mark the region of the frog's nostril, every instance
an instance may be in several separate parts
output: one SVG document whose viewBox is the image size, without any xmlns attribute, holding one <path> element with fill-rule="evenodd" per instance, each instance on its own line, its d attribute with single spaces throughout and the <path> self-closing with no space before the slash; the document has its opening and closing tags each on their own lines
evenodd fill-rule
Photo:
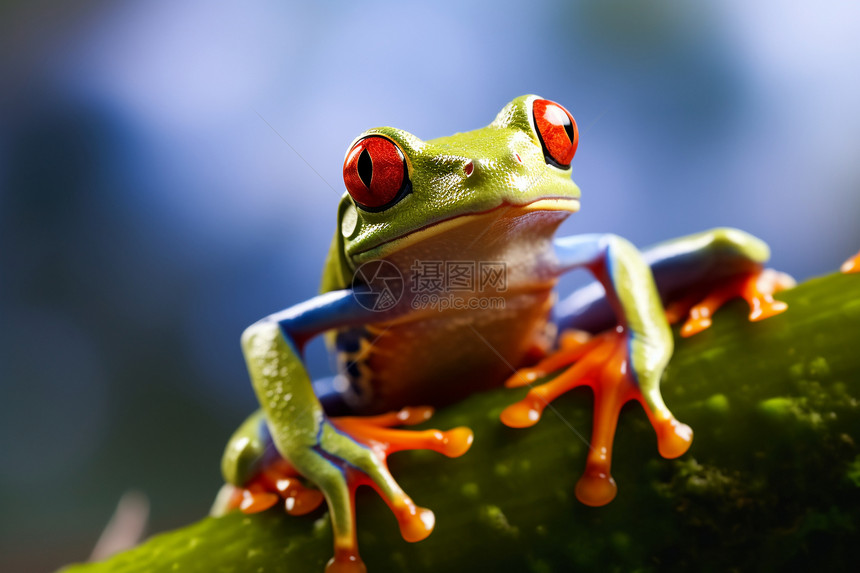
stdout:
<svg viewBox="0 0 860 573">
<path fill-rule="evenodd" d="M 471 175 L 474 169 L 474 165 L 472 161 L 470 159 L 468 162 L 464 164 L 463 169 L 466 176 L 467 176 Z"/>
</svg>

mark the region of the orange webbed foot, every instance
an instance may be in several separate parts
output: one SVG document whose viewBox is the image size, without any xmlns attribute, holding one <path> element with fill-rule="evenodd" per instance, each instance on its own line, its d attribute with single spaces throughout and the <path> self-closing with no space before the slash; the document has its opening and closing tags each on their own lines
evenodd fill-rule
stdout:
<svg viewBox="0 0 860 573">
<path fill-rule="evenodd" d="M 772 295 L 777 292 L 793 287 L 796 281 L 788 275 L 768 268 L 760 271 L 743 275 L 729 279 L 715 287 L 698 303 L 689 308 L 688 317 L 680 332 L 682 337 L 689 337 L 701 332 L 711 326 L 713 314 L 729 300 L 739 297 L 746 299 L 750 309 L 749 321 L 760 321 L 779 314 L 787 309 L 787 305 L 784 301 L 775 300 Z M 668 307 L 671 315 L 677 315 L 679 307 L 691 299 L 688 298 Z"/>
<path fill-rule="evenodd" d="M 432 416 L 433 409 L 429 407 L 409 407 L 399 411 L 371 417 L 340 417 L 332 419 L 332 424 L 341 431 L 351 436 L 358 441 L 368 446 L 384 458 L 390 454 L 398 451 L 420 449 L 429 449 L 450 457 L 458 457 L 464 454 L 472 444 L 473 434 L 469 428 L 461 427 L 446 431 L 432 429 L 420 431 L 391 429 L 393 426 L 418 424 L 427 420 Z"/>
<path fill-rule="evenodd" d="M 594 416 L 592 434 L 585 471 L 576 486 L 575 493 L 579 501 L 590 506 L 600 506 L 609 503 L 617 494 L 617 487 L 610 471 L 613 441 L 621 408 L 627 401 L 636 400 L 642 404 L 657 434 L 659 451 L 665 457 L 678 457 L 687 450 L 692 440 L 692 429 L 678 422 L 663 405 L 660 411 L 652 411 L 638 386 L 629 373 L 628 337 L 625 331 L 620 327 L 589 339 L 578 333 L 560 341 L 560 349 L 535 366 L 517 373 L 509 379 L 508 386 L 521 386 L 560 370 L 556 377 L 546 383 L 532 387 L 524 399 L 506 408 L 501 415 L 502 422 L 511 427 L 526 427 L 537 423 L 546 407 L 561 394 L 580 386 L 590 386 L 594 395 Z"/>
<path fill-rule="evenodd" d="M 404 540 L 415 542 L 426 538 L 434 529 L 435 519 L 432 511 L 417 506 L 400 488 L 388 470 L 387 457 L 397 451 L 417 449 L 430 449 L 451 457 L 458 457 L 469 449 L 474 438 L 471 429 L 461 427 L 446 431 L 432 430 L 411 431 L 394 428 L 422 423 L 431 417 L 433 410 L 428 407 L 413 407 L 376 416 L 360 417 L 338 417 L 329 419 L 330 439 L 343 441 L 355 448 L 355 441 L 363 445 L 360 451 L 369 451 L 369 456 L 357 456 L 352 462 L 336 461 L 347 488 L 346 495 L 330 507 L 333 522 L 335 513 L 348 516 L 341 536 L 335 535 L 335 554 L 326 567 L 326 573 L 365 573 L 366 569 L 359 556 L 355 526 L 354 493 L 361 485 L 369 485 L 379 493 L 396 517 Z M 228 506 L 249 513 L 264 511 L 283 499 L 286 511 L 293 515 L 302 515 L 319 507 L 325 498 L 320 490 L 305 486 L 296 469 L 286 460 L 279 458 L 264 468 L 242 488 L 235 488 Z"/>
<path fill-rule="evenodd" d="M 460 427 L 445 431 L 435 429 L 418 431 L 394 429 L 393 426 L 418 424 L 429 419 L 434 411 L 428 407 L 414 407 L 378 416 L 366 417 L 338 417 L 331 420 L 333 427 L 369 448 L 384 468 L 386 476 L 393 481 L 388 472 L 387 456 L 398 451 L 424 449 L 432 450 L 451 458 L 461 456 L 470 448 L 473 441 L 473 433 L 469 428 Z M 368 485 L 374 488 L 385 501 L 396 518 L 403 538 L 410 542 L 417 542 L 429 536 L 435 526 L 435 518 L 432 511 L 416 506 L 412 500 L 396 486 L 385 489 L 378 479 L 374 479 L 362 470 L 350 467 L 345 470 L 347 484 L 352 492 L 362 485 Z"/>
</svg>

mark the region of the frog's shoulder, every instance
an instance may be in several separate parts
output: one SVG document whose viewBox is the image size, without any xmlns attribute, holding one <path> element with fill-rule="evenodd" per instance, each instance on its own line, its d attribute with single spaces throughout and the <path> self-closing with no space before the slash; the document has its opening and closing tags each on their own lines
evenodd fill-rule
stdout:
<svg viewBox="0 0 860 573">
<path fill-rule="evenodd" d="M 344 239 L 342 231 L 343 219 L 351 203 L 346 193 L 341 199 L 338 210 L 337 226 L 326 257 L 321 280 L 320 291 L 322 293 L 343 289 L 350 286 L 353 269 L 345 253 Z"/>
</svg>

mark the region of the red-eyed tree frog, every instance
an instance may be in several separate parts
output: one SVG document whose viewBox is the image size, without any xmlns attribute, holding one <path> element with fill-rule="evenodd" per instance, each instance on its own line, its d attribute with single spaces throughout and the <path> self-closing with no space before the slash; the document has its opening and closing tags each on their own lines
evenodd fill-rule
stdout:
<svg viewBox="0 0 860 573">
<path fill-rule="evenodd" d="M 228 484 L 216 504 L 216 513 L 238 506 L 245 512 L 261 511 L 283 499 L 288 513 L 302 514 L 327 501 L 333 527 L 335 551 L 326 572 L 365 571 L 357 549 L 353 495 L 358 485 L 374 486 L 396 515 L 405 539 L 416 542 L 429 535 L 434 525 L 433 512 L 416 506 L 388 471 L 386 455 L 402 449 L 430 448 L 452 457 L 466 453 L 473 439 L 470 429 L 412 431 L 392 428 L 426 420 L 433 408 L 500 385 L 531 384 L 546 374 L 562 372 L 501 413 L 501 421 L 516 428 L 535 424 L 548 402 L 576 385 L 591 385 L 595 395 L 594 428 L 585 472 L 575 491 L 582 503 L 601 506 L 615 497 L 616 487 L 609 472 L 613 436 L 621 405 L 630 400 L 640 401 L 657 433 L 659 452 L 668 459 L 682 455 L 692 442 L 692 430 L 675 419 L 661 398 L 660 379 L 674 348 L 668 318 L 689 314 L 683 333 L 689 335 L 708 326 L 712 312 L 730 297 L 743 296 L 751 303 L 753 320 L 765 318 L 786 308 L 770 294 L 791 284 L 784 275 L 762 270 L 770 251 L 764 242 L 737 229 L 720 228 L 667 242 L 640 252 L 626 240 L 610 234 L 554 237 L 559 224 L 580 208 L 580 190 L 571 179 L 571 165 L 579 140 L 576 122 L 563 106 L 530 94 L 508 103 L 488 127 L 427 141 L 396 128 L 366 130 L 349 146 L 343 169 L 346 192 L 339 203 L 337 229 L 325 264 L 320 295 L 256 322 L 242 334 L 242 347 L 261 408 L 240 427 L 227 446 L 221 469 Z M 302 361 L 303 346 L 317 335 L 325 335 L 340 369 L 334 378 L 313 383 Z M 557 301 L 555 286 L 561 275 L 578 267 L 590 270 L 598 282 Z M 589 339 L 570 329 L 601 334 Z"/>
</svg>

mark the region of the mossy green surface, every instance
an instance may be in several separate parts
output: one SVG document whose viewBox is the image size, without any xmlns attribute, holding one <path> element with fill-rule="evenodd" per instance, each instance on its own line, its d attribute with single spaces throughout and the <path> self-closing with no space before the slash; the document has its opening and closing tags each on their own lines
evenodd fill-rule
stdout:
<svg viewBox="0 0 860 573">
<path fill-rule="evenodd" d="M 680 339 L 662 385 L 665 399 L 678 418 L 694 427 L 695 437 L 690 451 L 676 461 L 659 458 L 654 434 L 637 404 L 625 406 L 617 433 L 613 470 L 619 489 L 617 499 L 603 509 L 579 505 L 572 492 L 583 469 L 591 420 L 589 391 L 581 389 L 559 399 L 536 427 L 523 430 L 506 429 L 497 419 L 501 410 L 526 392 L 502 389 L 482 394 L 438 412 L 431 421 L 433 427 L 471 426 L 476 442 L 464 457 L 450 460 L 431 452 L 403 452 L 391 457 L 392 472 L 417 503 L 435 510 L 437 528 L 427 540 L 411 545 L 400 538 L 395 520 L 373 492 L 362 491 L 357 499 L 360 549 L 370 572 L 479 571 L 487 570 L 544 573 L 567 571 L 702 571 L 853 570 L 860 552 L 860 275 L 834 275 L 809 281 L 779 296 L 791 305 L 786 313 L 760 323 L 746 323 L 743 303 L 732 304 L 717 313 L 714 327 L 688 340 Z M 67 573 L 115 573 L 136 571 L 321 573 L 332 552 L 330 525 L 324 510 L 298 519 L 274 509 L 251 517 L 236 513 L 156 536 L 134 549 L 100 563 L 71 566 Z"/>
</svg>

